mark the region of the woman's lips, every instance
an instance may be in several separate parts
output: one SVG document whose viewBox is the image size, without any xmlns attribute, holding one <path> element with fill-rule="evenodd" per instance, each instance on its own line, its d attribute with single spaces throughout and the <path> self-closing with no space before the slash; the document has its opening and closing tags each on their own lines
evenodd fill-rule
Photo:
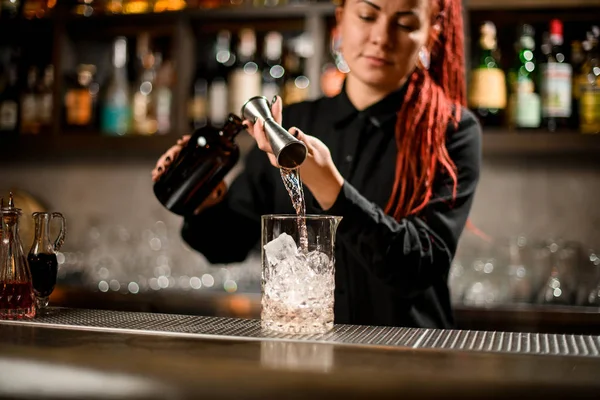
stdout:
<svg viewBox="0 0 600 400">
<path fill-rule="evenodd" d="M 364 56 L 364 57 L 368 63 L 372 66 L 377 67 L 382 67 L 391 65 L 392 63 L 386 59 L 374 56 Z"/>
</svg>

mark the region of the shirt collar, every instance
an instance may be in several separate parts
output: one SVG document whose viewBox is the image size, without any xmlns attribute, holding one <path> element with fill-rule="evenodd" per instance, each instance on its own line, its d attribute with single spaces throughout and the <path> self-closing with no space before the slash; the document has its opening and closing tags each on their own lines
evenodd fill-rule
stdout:
<svg viewBox="0 0 600 400">
<path fill-rule="evenodd" d="M 348 97 L 346 90 L 346 84 L 345 80 L 341 92 L 335 98 L 335 105 L 336 115 L 334 120 L 334 124 L 339 127 L 347 124 L 356 118 L 369 118 L 374 125 L 379 127 L 393 119 L 403 103 L 406 91 L 406 84 L 389 94 L 383 99 L 361 111 L 357 110 Z"/>
</svg>

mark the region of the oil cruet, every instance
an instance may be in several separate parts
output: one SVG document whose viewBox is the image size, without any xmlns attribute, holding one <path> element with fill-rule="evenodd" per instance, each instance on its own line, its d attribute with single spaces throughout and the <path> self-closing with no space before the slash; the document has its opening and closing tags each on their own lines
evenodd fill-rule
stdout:
<svg viewBox="0 0 600 400">
<path fill-rule="evenodd" d="M 29 319 L 35 317 L 36 311 L 31 275 L 23 249 L 19 234 L 19 219 L 22 214 L 21 209 L 15 207 L 13 197 L 11 192 L 8 207 L 4 207 L 4 201 L 0 200 L 1 227 L 0 254 L 0 319 Z"/>
<path fill-rule="evenodd" d="M 33 290 L 35 295 L 37 312 L 40 313 L 44 311 L 48 305 L 49 297 L 53 291 L 57 280 L 57 269 L 58 265 L 56 253 L 62 246 L 64 242 L 66 233 L 66 222 L 64 217 L 61 213 L 55 212 L 36 212 L 32 214 L 35 224 L 35 236 L 27 258 L 28 263 L 32 278 Z M 50 237 L 50 223 L 57 218 L 60 222 L 60 230 L 55 241 L 52 241 Z"/>
</svg>

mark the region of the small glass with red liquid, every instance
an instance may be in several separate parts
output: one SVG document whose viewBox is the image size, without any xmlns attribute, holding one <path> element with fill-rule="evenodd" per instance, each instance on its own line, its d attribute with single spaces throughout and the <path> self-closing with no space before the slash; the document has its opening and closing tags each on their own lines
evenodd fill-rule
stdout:
<svg viewBox="0 0 600 400">
<path fill-rule="evenodd" d="M 64 242 L 66 234 L 66 221 L 63 215 L 57 212 L 36 212 L 32 214 L 35 224 L 35 236 L 30 250 L 27 259 L 32 278 L 33 289 L 36 300 L 36 307 L 38 312 L 43 311 L 48 306 L 49 298 L 55 287 L 57 280 L 58 265 L 56 253 L 62 246 Z M 60 222 L 60 229 L 57 238 L 53 241 L 50 237 L 50 230 L 51 222 L 57 218 Z"/>
</svg>

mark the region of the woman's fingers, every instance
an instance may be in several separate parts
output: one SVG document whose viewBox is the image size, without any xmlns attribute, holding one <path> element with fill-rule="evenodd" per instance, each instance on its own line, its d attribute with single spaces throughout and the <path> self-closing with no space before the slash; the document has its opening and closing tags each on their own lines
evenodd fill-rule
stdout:
<svg viewBox="0 0 600 400">
<path fill-rule="evenodd" d="M 177 157 L 185 145 L 190 141 L 191 135 L 184 135 L 183 137 L 177 140 L 177 144 L 173 146 L 169 149 L 161 156 L 157 162 L 155 167 L 152 172 L 152 179 L 155 183 Z"/>
<path fill-rule="evenodd" d="M 271 164 L 275 167 L 279 168 L 279 166 L 277 160 L 277 159 L 273 153 L 267 153 L 269 159 Z"/>
<path fill-rule="evenodd" d="M 177 145 L 182 146 L 182 147 L 186 145 L 189 141 L 191 137 L 191 135 L 184 135 L 183 137 L 177 140 Z"/>
<path fill-rule="evenodd" d="M 282 111 L 283 107 L 282 100 L 280 96 L 275 96 L 271 107 L 271 111 L 276 122 L 280 124 L 282 123 Z"/>
<path fill-rule="evenodd" d="M 220 202 L 225 196 L 228 190 L 227 186 L 224 181 L 221 181 L 217 187 L 213 191 L 201 204 L 200 206 L 195 209 L 194 214 L 198 214 L 205 209 L 214 205 Z"/>
<path fill-rule="evenodd" d="M 268 153 L 273 153 L 269 142 L 266 136 L 264 129 L 264 120 L 259 119 L 253 124 L 246 120 L 245 123 L 249 125 L 248 131 L 250 135 L 254 138 L 258 145 L 259 149 Z"/>
<path fill-rule="evenodd" d="M 246 119 L 244 123 L 247 127 L 248 133 L 254 138 L 257 143 L 257 145 L 262 151 L 266 152 L 272 165 L 278 167 L 277 159 L 274 154 L 264 129 L 264 120 L 260 118 L 254 123 Z M 281 97 L 275 96 L 271 102 L 271 111 L 275 121 L 281 124 L 282 118 L 282 112 L 283 106 Z"/>
<path fill-rule="evenodd" d="M 291 135 L 305 144 L 307 148 L 307 152 L 308 156 L 312 156 L 314 154 L 314 150 L 312 142 L 310 136 L 306 135 L 299 129 L 295 127 L 293 127 L 288 130 Z"/>
<path fill-rule="evenodd" d="M 177 156 L 181 150 L 182 148 L 181 146 L 175 145 L 168 150 L 162 155 L 157 164 L 157 166 L 162 166 L 163 168 L 169 166 Z"/>
</svg>

